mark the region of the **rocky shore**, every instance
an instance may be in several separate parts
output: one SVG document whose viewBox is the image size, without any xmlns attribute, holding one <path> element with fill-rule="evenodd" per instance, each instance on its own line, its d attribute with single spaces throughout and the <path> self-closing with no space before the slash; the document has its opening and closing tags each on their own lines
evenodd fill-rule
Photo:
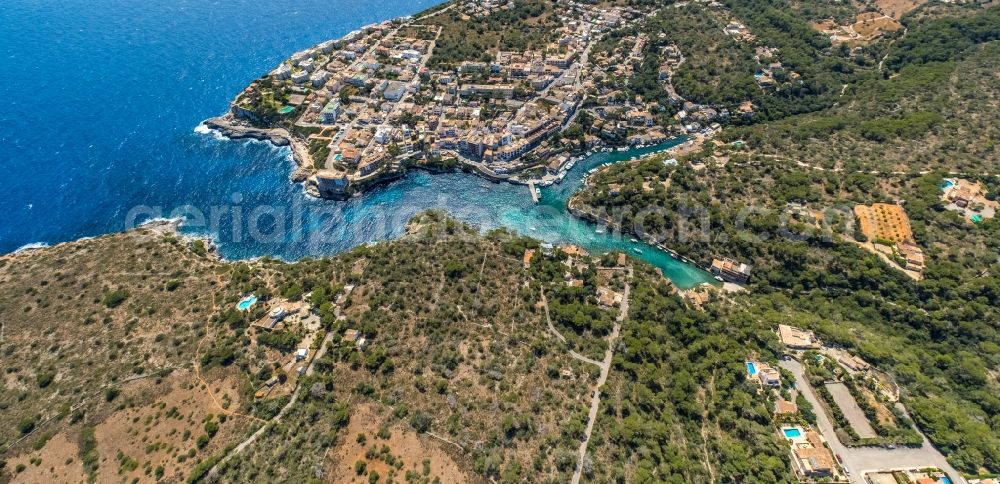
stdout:
<svg viewBox="0 0 1000 484">
<path fill-rule="evenodd" d="M 289 146 L 292 150 L 293 157 L 296 167 L 291 176 L 293 182 L 299 183 L 304 181 L 315 171 L 311 164 L 311 159 L 306 144 L 294 136 L 284 128 L 256 128 L 243 123 L 231 114 L 205 120 L 203 124 L 207 127 L 218 132 L 223 136 L 229 139 L 254 139 L 267 142 L 277 146 Z"/>
</svg>

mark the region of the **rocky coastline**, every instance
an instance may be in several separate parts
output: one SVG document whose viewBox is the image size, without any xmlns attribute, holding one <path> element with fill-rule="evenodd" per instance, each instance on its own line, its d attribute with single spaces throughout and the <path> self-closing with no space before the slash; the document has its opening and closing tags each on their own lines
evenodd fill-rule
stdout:
<svg viewBox="0 0 1000 484">
<path fill-rule="evenodd" d="M 201 255 L 216 260 L 222 260 L 214 240 L 211 236 L 186 234 L 181 232 L 180 228 L 184 220 L 180 218 L 154 218 L 119 232 L 113 232 L 96 236 L 88 236 L 53 244 L 39 244 L 16 251 L 0 255 L 0 260 L 23 257 L 30 257 L 49 252 L 60 246 L 85 247 L 85 244 L 99 243 L 104 239 L 125 235 L 143 239 L 155 239 L 174 238 Z"/>
<path fill-rule="evenodd" d="M 290 132 L 283 128 L 259 128 L 248 125 L 240 121 L 230 113 L 222 116 L 206 120 L 202 123 L 208 128 L 216 131 L 226 138 L 234 140 L 243 139 L 253 139 L 267 142 L 280 147 L 289 146 L 292 150 L 292 154 L 296 167 L 291 176 L 292 182 L 299 183 L 306 181 L 315 171 L 309 164 L 310 157 L 308 153 L 308 148 L 304 142 L 295 138 Z"/>
</svg>

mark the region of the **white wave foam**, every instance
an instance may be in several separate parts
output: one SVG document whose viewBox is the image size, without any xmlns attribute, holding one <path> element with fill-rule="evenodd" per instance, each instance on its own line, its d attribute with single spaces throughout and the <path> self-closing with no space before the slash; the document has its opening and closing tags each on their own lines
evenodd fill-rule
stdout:
<svg viewBox="0 0 1000 484">
<path fill-rule="evenodd" d="M 150 225 L 154 225 L 162 223 L 182 224 L 185 218 L 181 217 L 175 217 L 171 218 L 165 217 L 156 217 L 144 221 L 140 223 L 138 227 L 142 227 Z"/>
<path fill-rule="evenodd" d="M 36 242 L 32 243 L 26 244 L 13 251 L 14 255 L 15 254 L 27 251 L 41 249 L 50 247 L 50 244 L 43 242 Z"/>
<path fill-rule="evenodd" d="M 205 124 L 201 123 L 195 127 L 193 131 L 198 134 L 203 135 L 211 135 L 215 140 L 220 141 L 227 139 L 222 133 L 217 130 L 211 128 Z"/>
</svg>

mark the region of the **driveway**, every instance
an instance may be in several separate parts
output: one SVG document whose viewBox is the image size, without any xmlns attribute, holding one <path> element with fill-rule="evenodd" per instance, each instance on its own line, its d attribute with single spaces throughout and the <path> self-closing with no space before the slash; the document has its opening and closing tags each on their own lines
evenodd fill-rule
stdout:
<svg viewBox="0 0 1000 484">
<path fill-rule="evenodd" d="M 934 466 L 946 472 L 954 483 L 968 483 L 949 463 L 943 455 L 934 448 L 920 430 L 916 429 L 923 439 L 923 446 L 919 448 L 900 447 L 892 450 L 874 447 L 866 447 L 848 448 L 841 443 L 834 430 L 834 426 L 822 408 L 812 388 L 808 383 L 801 363 L 795 360 L 779 361 L 779 366 L 791 372 L 796 380 L 796 386 L 809 403 L 814 407 L 818 428 L 827 441 L 834 453 L 842 457 L 844 466 L 849 472 L 850 483 L 865 484 L 861 474 L 874 470 Z"/>
</svg>

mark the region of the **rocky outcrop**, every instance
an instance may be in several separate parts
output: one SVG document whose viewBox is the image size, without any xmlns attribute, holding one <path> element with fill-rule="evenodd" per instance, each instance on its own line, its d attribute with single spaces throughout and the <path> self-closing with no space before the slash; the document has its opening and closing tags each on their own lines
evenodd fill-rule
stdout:
<svg viewBox="0 0 1000 484">
<path fill-rule="evenodd" d="M 287 146 L 291 147 L 296 168 L 291 175 L 291 180 L 296 183 L 304 183 L 315 171 L 312 167 L 312 158 L 309 154 L 307 145 L 301 140 L 296 138 L 284 128 L 260 128 L 246 125 L 231 114 L 223 116 L 206 120 L 203 124 L 209 128 L 215 130 L 228 139 L 253 139 L 267 142 L 275 146 L 283 147 Z"/>
</svg>

